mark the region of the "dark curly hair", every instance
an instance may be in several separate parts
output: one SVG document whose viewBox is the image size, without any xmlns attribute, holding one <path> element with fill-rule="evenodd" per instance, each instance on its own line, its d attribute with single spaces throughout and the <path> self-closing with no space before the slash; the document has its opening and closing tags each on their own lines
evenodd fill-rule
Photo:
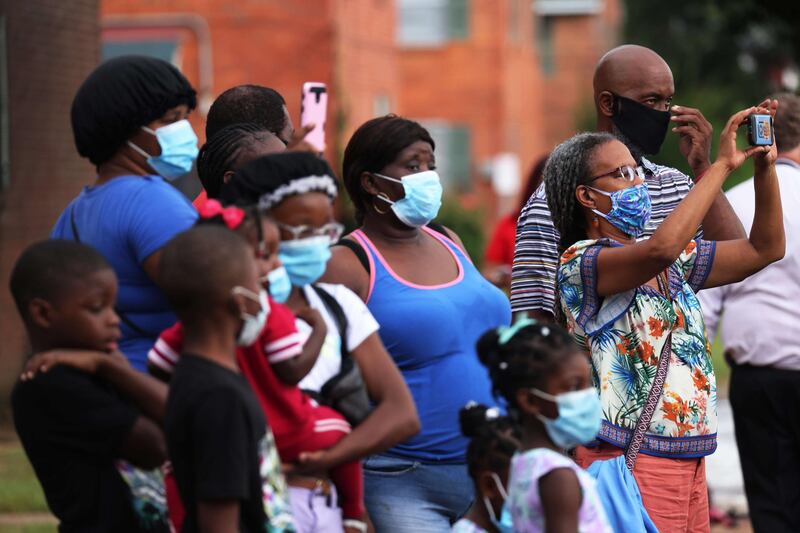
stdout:
<svg viewBox="0 0 800 533">
<path fill-rule="evenodd" d="M 459 411 L 459 420 L 462 433 L 471 440 L 467 450 L 467 461 L 469 474 L 474 481 L 481 470 L 488 470 L 495 472 L 499 472 L 507 468 L 513 455 L 520 447 L 521 433 L 519 428 L 508 416 L 498 416 L 496 409 L 472 402 Z"/>
<path fill-rule="evenodd" d="M 495 396 L 502 396 L 506 401 L 511 414 L 517 411 L 516 394 L 519 389 L 533 387 L 542 388 L 548 379 L 574 354 L 580 353 L 580 349 L 568 332 L 555 324 L 532 323 L 522 327 L 508 340 L 501 344 L 500 339 L 502 332 L 494 329 L 486 332 L 478 341 L 477 350 L 480 361 L 488 369 L 492 384 L 492 390 Z"/>
</svg>

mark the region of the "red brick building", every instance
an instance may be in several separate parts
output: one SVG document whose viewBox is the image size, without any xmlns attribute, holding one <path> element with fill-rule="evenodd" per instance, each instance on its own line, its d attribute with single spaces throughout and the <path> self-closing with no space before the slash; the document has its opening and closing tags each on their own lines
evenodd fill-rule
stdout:
<svg viewBox="0 0 800 533">
<path fill-rule="evenodd" d="M 421 120 L 434 131 L 434 137 L 442 146 L 438 151 L 448 178 L 473 190 L 472 203 L 481 205 L 488 219 L 513 208 L 516 202 L 513 184 L 524 180 L 532 163 L 556 144 L 573 133 L 582 110 L 592 109 L 591 80 L 594 66 L 600 56 L 614 44 L 619 18 L 617 0 L 471 0 L 396 0 L 399 9 L 398 40 L 402 86 L 398 108 L 401 113 Z M 500 202 L 494 203 L 492 193 L 501 193 Z M 497 164 L 500 154 L 504 164 Z"/>
<path fill-rule="evenodd" d="M 300 0 L 289 2 L 271 0 L 232 2 L 224 0 L 170 0 L 105 0 L 101 3 L 103 51 L 104 57 L 126 53 L 150 53 L 175 62 L 198 89 L 201 105 L 193 120 L 202 142 L 205 112 L 215 97 L 227 88 L 246 82 L 273 87 L 284 96 L 295 121 L 299 119 L 300 93 L 303 82 L 318 81 L 328 84 L 330 107 L 326 127 L 329 149 L 328 156 L 335 160 L 342 144 L 359 124 L 378 113 L 387 113 L 399 92 L 393 32 L 395 11 L 393 2 L 385 0 Z"/>
<path fill-rule="evenodd" d="M 93 169 L 75 153 L 69 121 L 69 106 L 80 82 L 102 58 L 127 53 L 144 53 L 170 60 L 180 68 L 198 89 L 200 105 L 192 120 L 202 141 L 207 106 L 225 89 L 245 82 L 272 86 L 285 96 L 295 121 L 299 120 L 300 88 L 305 81 L 321 81 L 329 84 L 328 159 L 337 163 L 353 129 L 372 117 L 393 112 L 422 121 L 437 140 L 437 158 L 451 198 L 458 193 L 464 205 L 483 207 L 487 230 L 498 213 L 510 209 L 515 202 L 514 190 L 531 161 L 573 132 L 581 111 L 591 107 L 591 76 L 595 61 L 613 44 L 620 16 L 617 0 L 290 0 L 70 0 L 0 0 L 0 276 L 6 285 L 10 268 L 24 246 L 47 235 L 58 214 L 82 186 L 91 182 Z M 13 380 L 23 355 L 22 327 L 5 288 L 0 291 L 0 395 Z"/>
<path fill-rule="evenodd" d="M 246 1 L 233 3 L 222 0 L 103 0 L 101 9 L 103 56 L 135 52 L 156 54 L 177 64 L 200 90 L 201 108 L 193 120 L 200 133 L 206 108 L 223 89 L 245 82 L 273 86 L 287 98 L 288 107 L 297 121 L 300 87 L 304 81 L 321 81 L 329 84 L 331 106 L 326 130 L 329 141 L 328 158 L 337 162 L 352 131 L 365 120 L 391 111 L 422 121 L 435 136 L 441 172 L 452 189 L 465 193 L 472 191 L 512 191 L 533 160 L 573 131 L 579 111 L 590 106 L 592 66 L 613 41 L 619 17 L 616 0 L 342 0 Z M 482 178 L 497 182 L 497 187 L 481 187 Z M 489 202 L 489 218 L 494 219 L 493 202 Z M 501 155 L 505 165 L 493 165 Z"/>
<path fill-rule="evenodd" d="M 23 329 L 7 287 L 10 270 L 22 249 L 33 242 L 47 237 L 57 217 L 70 199 L 78 193 L 82 185 L 88 183 L 93 170 L 89 164 L 78 156 L 73 143 L 69 114 L 70 104 L 79 85 L 99 60 L 97 4 L 96 0 L 27 0 L 23 1 L 5 0 L 0 5 L 0 171 L 0 332 L 0 419 L 4 413 L 2 407 L 7 398 L 6 392 L 15 379 L 24 353 Z"/>
</svg>

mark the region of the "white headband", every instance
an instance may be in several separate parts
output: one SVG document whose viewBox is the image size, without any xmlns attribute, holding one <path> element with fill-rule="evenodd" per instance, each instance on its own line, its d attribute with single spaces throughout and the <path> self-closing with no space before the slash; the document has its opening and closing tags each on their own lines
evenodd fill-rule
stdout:
<svg viewBox="0 0 800 533">
<path fill-rule="evenodd" d="M 338 192 L 335 180 L 331 176 L 325 175 L 318 176 L 314 175 L 293 180 L 286 184 L 280 186 L 273 191 L 263 195 L 259 199 L 259 208 L 263 210 L 269 210 L 284 199 L 289 196 L 311 192 L 323 192 L 333 199 L 337 196 Z"/>
</svg>

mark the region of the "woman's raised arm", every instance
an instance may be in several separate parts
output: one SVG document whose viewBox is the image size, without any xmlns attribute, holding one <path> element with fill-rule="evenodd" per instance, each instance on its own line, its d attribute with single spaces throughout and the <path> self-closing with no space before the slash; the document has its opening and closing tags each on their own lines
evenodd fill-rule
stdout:
<svg viewBox="0 0 800 533">
<path fill-rule="evenodd" d="M 750 107 L 737 113 L 730 118 L 721 135 L 718 156 L 703 178 L 661 224 L 651 238 L 628 246 L 602 248 L 597 257 L 597 292 L 598 296 L 606 296 L 630 290 L 646 283 L 671 265 L 678 257 L 692 238 L 726 178 L 749 157 L 759 153 L 763 155 L 769 151 L 769 147 L 751 147 L 745 150 L 738 149 L 736 145 L 737 129 L 746 121 L 748 116 L 756 112 L 765 113 L 770 109 Z"/>
</svg>

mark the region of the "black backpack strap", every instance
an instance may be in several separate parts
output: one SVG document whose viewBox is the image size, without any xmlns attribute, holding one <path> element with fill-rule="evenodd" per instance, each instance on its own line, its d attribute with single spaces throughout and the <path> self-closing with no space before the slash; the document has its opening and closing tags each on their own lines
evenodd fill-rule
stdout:
<svg viewBox="0 0 800 533">
<path fill-rule="evenodd" d="M 336 246 L 343 246 L 349 249 L 353 252 L 368 274 L 370 274 L 370 268 L 369 259 L 365 250 L 360 244 L 350 239 L 342 238 L 333 245 Z"/>
<path fill-rule="evenodd" d="M 427 227 L 436 232 L 446 237 L 452 241 L 452 238 L 444 226 L 436 222 L 432 222 L 427 225 Z"/>
<path fill-rule="evenodd" d="M 338 301 L 328 292 L 316 284 L 312 284 L 311 286 L 329 311 L 337 325 L 340 337 L 340 348 L 342 360 L 342 368 L 345 369 L 345 362 L 350 359 L 350 354 L 347 345 L 348 321 L 343 309 Z"/>
<path fill-rule="evenodd" d="M 114 309 L 120 320 L 122 322 L 135 333 L 143 337 L 152 337 L 152 334 L 145 331 L 129 319 L 119 308 L 115 306 Z M 75 211 L 74 205 L 70 207 L 70 222 L 73 239 L 78 243 L 82 243 L 79 234 L 75 220 Z"/>
</svg>

